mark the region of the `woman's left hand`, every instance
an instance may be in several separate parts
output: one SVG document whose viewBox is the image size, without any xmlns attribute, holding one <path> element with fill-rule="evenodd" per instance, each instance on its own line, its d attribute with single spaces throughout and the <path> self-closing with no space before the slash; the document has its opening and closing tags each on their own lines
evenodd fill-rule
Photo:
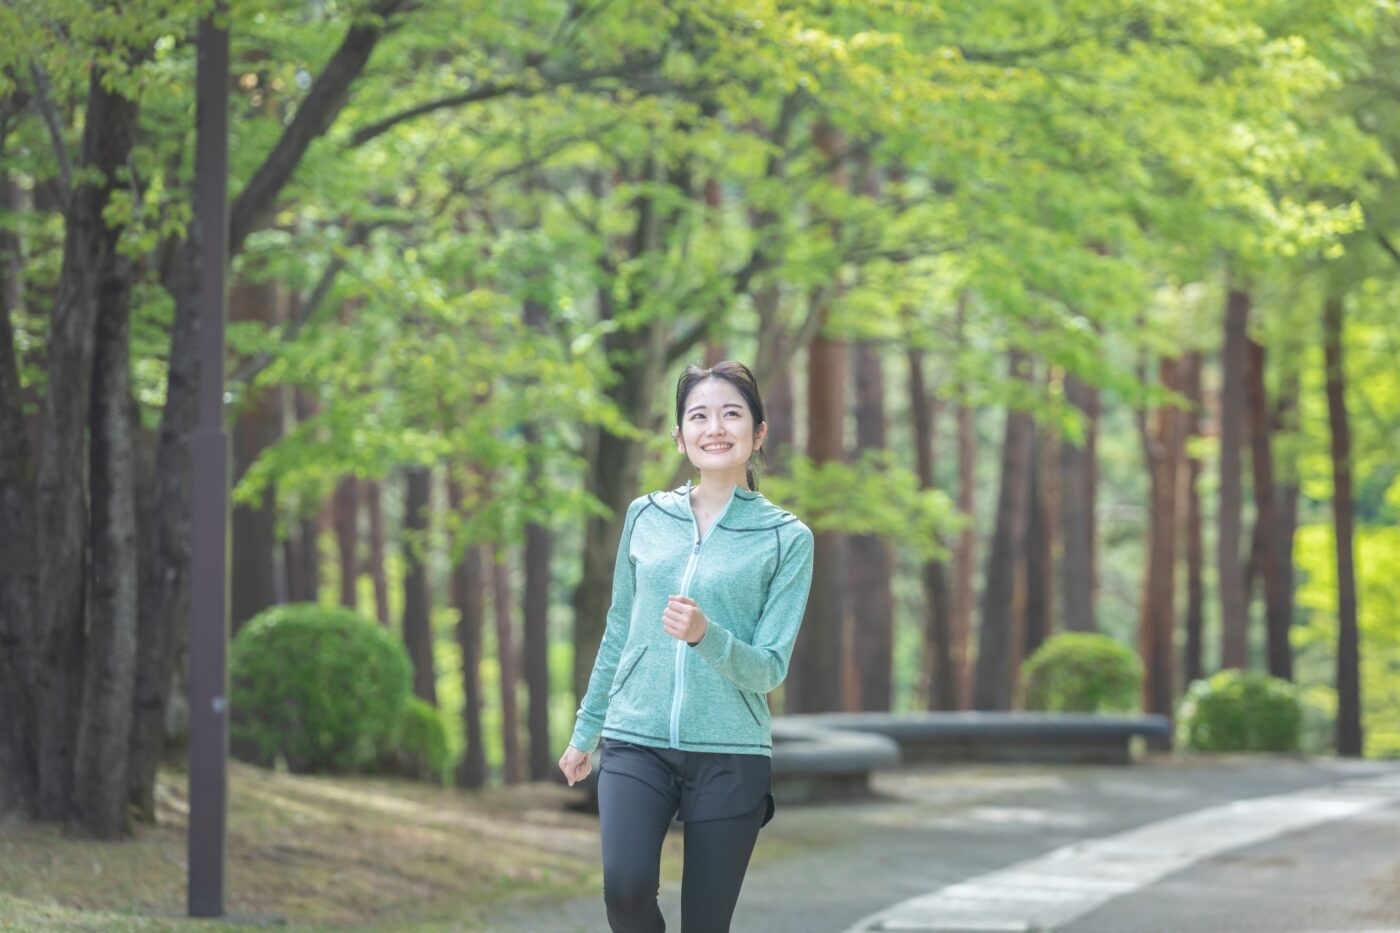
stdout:
<svg viewBox="0 0 1400 933">
<path fill-rule="evenodd" d="M 663 614 L 663 626 L 667 634 L 674 638 L 681 639 L 693 644 L 698 643 L 707 632 L 708 622 L 704 614 L 693 599 L 687 596 L 670 595 L 668 599 L 668 605 Z"/>
</svg>

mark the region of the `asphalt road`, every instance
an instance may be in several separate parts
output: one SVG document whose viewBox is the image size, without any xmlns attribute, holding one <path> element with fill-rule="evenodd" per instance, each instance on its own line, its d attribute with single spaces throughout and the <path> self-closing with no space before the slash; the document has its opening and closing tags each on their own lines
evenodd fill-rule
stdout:
<svg viewBox="0 0 1400 933">
<path fill-rule="evenodd" d="M 782 807 L 761 835 L 732 926 L 733 933 L 855 933 L 859 931 L 1072 931 L 1076 933 L 1136 933 L 1140 931 L 1400 931 L 1400 764 L 1312 759 L 1156 757 L 1131 766 L 947 766 L 877 774 L 877 799 L 853 805 Z M 503 913 L 488 929 L 495 931 L 605 931 L 607 927 L 599 896 L 523 913 Z M 679 879 L 662 879 L 661 905 L 670 929 L 679 932 Z"/>
</svg>

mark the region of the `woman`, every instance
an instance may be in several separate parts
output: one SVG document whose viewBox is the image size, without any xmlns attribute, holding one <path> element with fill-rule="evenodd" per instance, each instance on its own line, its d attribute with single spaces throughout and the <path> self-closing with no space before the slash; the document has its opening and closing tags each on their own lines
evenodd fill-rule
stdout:
<svg viewBox="0 0 1400 933">
<path fill-rule="evenodd" d="M 569 746 L 559 763 L 570 785 L 590 773 L 589 752 L 600 746 L 598 789 L 606 911 L 611 930 L 644 933 L 666 929 L 657 902 L 661 845 L 673 818 L 685 821 L 681 924 L 686 933 L 727 931 L 759 829 L 772 818 L 770 717 L 765 695 L 783 682 L 805 608 L 812 575 L 813 539 L 809 527 L 756 491 L 750 460 L 766 436 L 763 406 L 752 373 L 741 363 L 726 361 L 708 369 L 688 366 L 677 384 L 675 442 L 700 473 L 702 482 L 640 496 L 629 505 L 621 536 L 606 627 Z"/>
</svg>

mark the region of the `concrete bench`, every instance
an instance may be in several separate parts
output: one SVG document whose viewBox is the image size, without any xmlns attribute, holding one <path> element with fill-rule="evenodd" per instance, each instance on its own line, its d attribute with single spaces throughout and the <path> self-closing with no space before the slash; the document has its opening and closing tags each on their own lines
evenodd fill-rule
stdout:
<svg viewBox="0 0 1400 933">
<path fill-rule="evenodd" d="M 1141 736 L 1151 748 L 1170 748 L 1171 722 L 1162 715 L 1113 715 L 1008 711 L 1004 712 L 831 713 L 791 715 L 778 720 L 810 728 L 883 736 L 896 742 L 905 762 L 980 761 L 1021 762 L 1127 763 L 1132 760 L 1132 738 Z"/>
</svg>

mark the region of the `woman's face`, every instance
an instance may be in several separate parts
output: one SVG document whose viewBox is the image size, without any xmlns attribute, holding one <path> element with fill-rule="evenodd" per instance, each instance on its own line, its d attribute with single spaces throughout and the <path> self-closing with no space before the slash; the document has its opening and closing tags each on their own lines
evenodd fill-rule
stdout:
<svg viewBox="0 0 1400 933">
<path fill-rule="evenodd" d="M 684 405 L 681 424 L 676 435 L 678 452 L 687 454 L 694 465 L 704 471 L 721 471 L 733 468 L 742 470 L 754 450 L 761 445 L 767 424 L 760 425 L 756 438 L 752 414 L 737 388 L 724 379 L 709 377 L 692 386 Z"/>
</svg>

